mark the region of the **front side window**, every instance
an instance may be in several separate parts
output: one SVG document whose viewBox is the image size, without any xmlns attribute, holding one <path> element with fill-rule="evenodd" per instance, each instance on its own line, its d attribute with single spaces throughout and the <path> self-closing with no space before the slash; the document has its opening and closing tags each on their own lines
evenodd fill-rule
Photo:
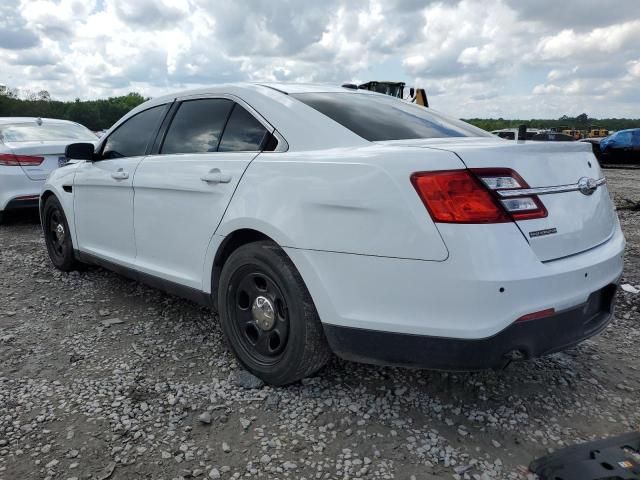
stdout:
<svg viewBox="0 0 640 480">
<path fill-rule="evenodd" d="M 366 140 L 374 141 L 459 137 L 483 137 L 492 136 L 488 132 L 456 119 L 451 118 L 424 107 L 415 105 L 387 96 L 347 92 L 341 93 L 299 93 L 290 95 L 325 115 Z"/>
<path fill-rule="evenodd" d="M 222 137 L 219 147 L 219 151 L 223 152 L 236 151 L 260 151 L 264 141 L 268 133 L 264 126 L 242 106 L 236 104 L 232 112 Z"/>
<path fill-rule="evenodd" d="M 198 153 L 217 152 L 223 129 L 234 103 L 227 99 L 199 99 L 182 102 L 175 115 L 168 130 L 161 149 L 161 154 Z"/>
<path fill-rule="evenodd" d="M 128 119 L 113 132 L 106 140 L 102 153 L 102 159 L 142 156 L 146 154 L 146 149 L 149 142 L 153 140 L 153 137 L 164 115 L 166 105 L 160 105 L 141 112 Z"/>
</svg>

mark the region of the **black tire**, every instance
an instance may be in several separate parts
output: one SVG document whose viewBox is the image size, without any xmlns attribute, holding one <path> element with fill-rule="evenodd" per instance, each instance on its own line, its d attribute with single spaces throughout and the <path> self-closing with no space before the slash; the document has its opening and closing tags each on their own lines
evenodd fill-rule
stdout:
<svg viewBox="0 0 640 480">
<path fill-rule="evenodd" d="M 320 320 L 310 295 L 299 273 L 284 251 L 271 241 L 260 241 L 241 246 L 231 254 L 223 266 L 218 291 L 218 302 L 221 326 L 231 349 L 245 368 L 269 384 L 286 385 L 313 374 L 322 368 L 332 356 L 326 340 Z"/>
<path fill-rule="evenodd" d="M 68 223 L 61 204 L 55 196 L 50 196 L 46 201 L 43 209 L 42 222 L 43 229 L 47 250 L 52 263 L 59 270 L 67 272 L 78 269 L 82 265 L 75 259 Z"/>
</svg>

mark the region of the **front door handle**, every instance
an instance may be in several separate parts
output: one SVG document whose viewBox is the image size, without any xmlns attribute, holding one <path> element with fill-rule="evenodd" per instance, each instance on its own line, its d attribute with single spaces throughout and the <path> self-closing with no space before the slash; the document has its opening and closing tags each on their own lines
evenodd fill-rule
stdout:
<svg viewBox="0 0 640 480">
<path fill-rule="evenodd" d="M 231 180 L 231 176 L 222 172 L 219 168 L 214 168 L 206 174 L 201 177 L 201 180 L 208 183 L 216 183 L 214 184 L 223 183 L 229 183 Z"/>
<path fill-rule="evenodd" d="M 120 168 L 116 171 L 111 173 L 111 177 L 114 179 L 119 180 L 129 179 L 129 175 L 127 171 L 126 173 L 122 168 Z"/>
</svg>

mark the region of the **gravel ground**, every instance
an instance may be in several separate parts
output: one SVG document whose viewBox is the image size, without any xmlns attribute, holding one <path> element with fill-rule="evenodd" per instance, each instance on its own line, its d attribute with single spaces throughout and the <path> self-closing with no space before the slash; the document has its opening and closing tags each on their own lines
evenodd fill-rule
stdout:
<svg viewBox="0 0 640 480">
<path fill-rule="evenodd" d="M 245 376 L 224 344 L 219 327 L 207 310 L 95 267 L 81 273 L 63 274 L 54 270 L 47 259 L 37 219 L 17 216 L 0 230 L 0 479 L 47 478 L 65 479 L 274 478 L 308 479 L 389 478 L 403 479 L 460 478 L 470 479 L 527 478 L 526 466 L 534 458 L 569 444 L 640 428 L 640 294 L 620 292 L 615 320 L 602 334 L 569 351 L 533 361 L 515 364 L 503 371 L 457 374 L 374 367 L 335 360 L 315 377 L 285 388 L 270 388 Z M 640 285 L 640 210 L 640 171 L 610 170 L 607 174 L 627 239 L 625 284 Z"/>
</svg>

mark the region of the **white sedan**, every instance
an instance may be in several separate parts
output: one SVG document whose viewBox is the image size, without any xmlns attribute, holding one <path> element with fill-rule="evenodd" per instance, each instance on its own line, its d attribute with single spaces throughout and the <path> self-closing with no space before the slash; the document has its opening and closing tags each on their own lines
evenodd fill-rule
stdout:
<svg viewBox="0 0 640 480">
<path fill-rule="evenodd" d="M 29 208 L 37 208 L 39 195 L 45 180 L 51 171 L 66 163 L 65 148 L 69 143 L 81 141 L 94 142 L 98 139 L 92 132 L 83 126 L 72 121 L 43 118 L 16 117 L 0 117 L 0 223 L 4 212 Z"/>
<path fill-rule="evenodd" d="M 210 306 L 216 311 L 230 346 L 244 367 L 271 384 L 287 384 L 318 371 L 333 353 L 354 361 L 453 370 L 468 370 L 497 367 L 567 348 L 601 331 L 611 319 L 616 286 L 622 273 L 624 240 L 599 164 L 585 143 L 508 142 L 465 123 L 391 97 L 365 91 L 312 85 L 251 84 L 219 86 L 160 97 L 142 104 L 117 122 L 97 144 L 71 144 L 66 155 L 81 160 L 55 171 L 47 181 L 39 202 L 48 251 L 54 266 L 67 272 L 82 262 L 97 264 Z"/>
</svg>

